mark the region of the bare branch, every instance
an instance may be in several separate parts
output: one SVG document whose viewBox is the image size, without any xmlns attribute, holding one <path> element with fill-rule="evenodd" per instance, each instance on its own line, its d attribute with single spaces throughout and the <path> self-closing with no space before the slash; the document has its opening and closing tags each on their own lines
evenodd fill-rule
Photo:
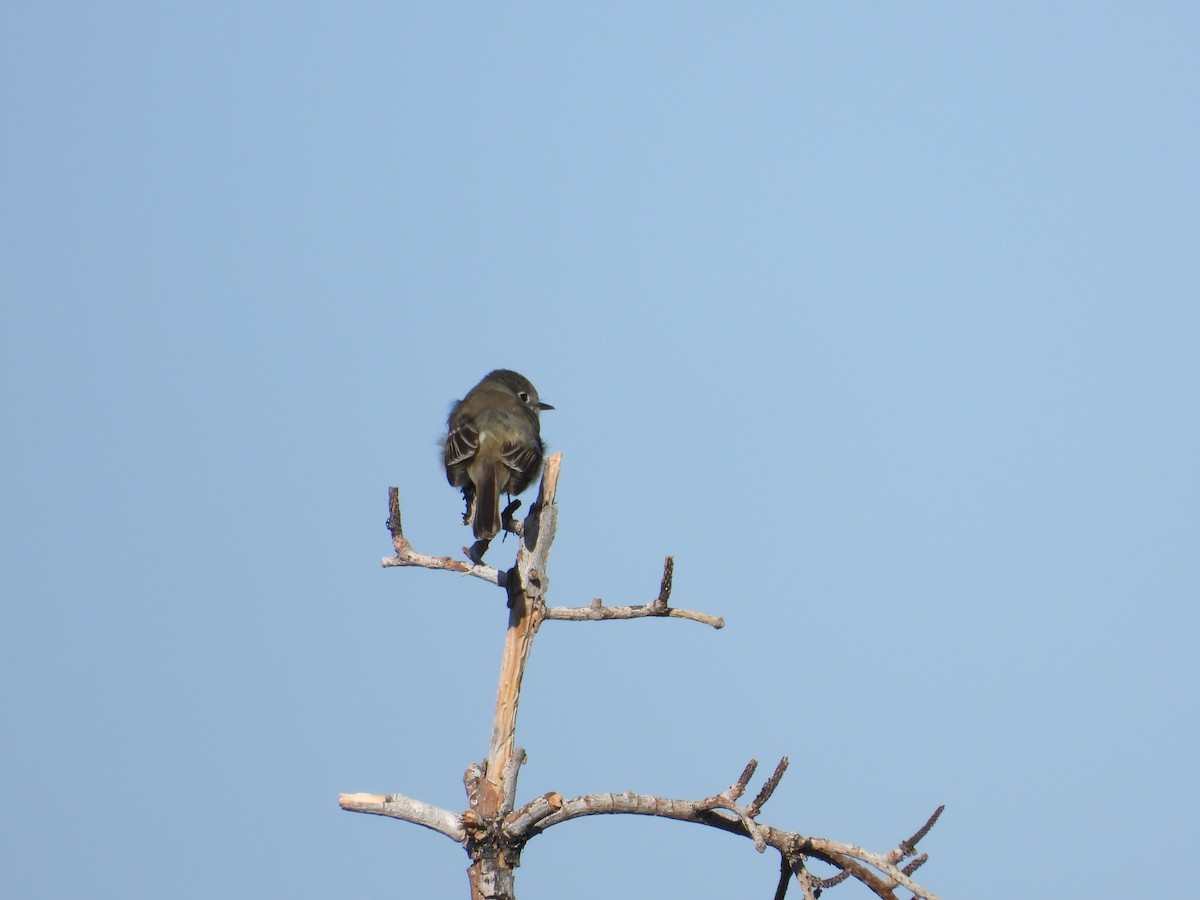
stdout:
<svg viewBox="0 0 1200 900">
<path fill-rule="evenodd" d="M 778 786 L 784 773 L 788 767 L 789 761 L 787 757 L 783 757 L 770 778 L 765 782 L 763 787 L 747 809 L 752 818 L 758 814 Z"/>
<path fill-rule="evenodd" d="M 842 870 L 837 875 L 827 878 L 818 880 L 819 886 L 823 889 L 827 889 L 843 882 L 851 876 L 849 870 Z"/>
<path fill-rule="evenodd" d="M 526 762 L 527 756 L 526 751 L 518 746 L 506 763 L 502 778 L 502 782 L 505 788 L 503 804 L 501 808 L 501 813 L 506 814 L 512 811 L 515 805 L 515 799 L 519 769 Z"/>
<path fill-rule="evenodd" d="M 664 563 L 664 570 L 660 585 L 660 591 L 658 596 L 654 602 L 654 605 L 665 608 L 667 606 L 673 584 L 673 580 L 674 560 L 673 556 L 666 556 Z"/>
<path fill-rule="evenodd" d="M 721 794 L 698 801 L 690 801 L 628 793 L 620 794 L 597 794 L 563 800 L 553 805 L 540 798 L 507 817 L 503 824 L 503 832 L 512 839 L 522 843 L 552 826 L 578 817 L 606 814 L 647 815 L 706 825 L 761 841 L 792 858 L 811 856 L 834 866 L 859 881 L 879 896 L 895 900 L 894 888 L 903 887 L 922 900 L 939 900 L 937 895 L 920 886 L 888 860 L 887 854 L 872 853 L 856 845 L 802 835 L 753 822 L 745 814 L 745 810 L 728 809 Z M 825 880 L 835 884 L 840 878 Z"/>
<path fill-rule="evenodd" d="M 497 585 L 504 586 L 504 574 L 496 569 L 476 562 L 459 560 L 445 556 L 437 557 L 417 552 L 403 534 L 399 502 L 399 492 L 397 487 L 389 487 L 389 513 L 388 526 L 396 553 L 395 557 L 384 557 L 381 562 L 383 567 L 420 567 L 447 570 L 474 576 Z M 464 548 L 464 552 L 470 556 L 471 551 Z"/>
<path fill-rule="evenodd" d="M 585 621 L 622 620 L 646 617 L 667 617 L 691 620 L 719 629 L 725 625 L 723 617 L 668 606 L 673 581 L 674 559 L 669 555 L 665 560 L 659 594 L 654 600 L 646 604 L 623 606 L 605 606 L 600 598 L 595 598 L 588 607 L 553 607 L 546 609 L 544 618 L 568 621 Z"/>
<path fill-rule="evenodd" d="M 588 607 L 551 607 L 546 610 L 545 619 L 573 621 L 592 621 L 633 619 L 645 617 L 664 617 L 686 619 L 708 625 L 716 629 L 724 628 L 724 618 L 694 611 L 668 607 L 665 611 L 660 611 L 653 603 L 633 606 L 604 606 L 598 598 Z"/>
<path fill-rule="evenodd" d="M 816 894 L 814 890 L 812 880 L 803 865 L 799 864 L 795 874 L 797 880 L 801 887 L 805 900 L 816 900 Z"/>
<path fill-rule="evenodd" d="M 946 806 L 941 805 L 934 812 L 923 826 L 909 838 L 901 843 L 893 853 L 900 853 L 892 861 L 894 862 L 916 853 L 916 844 L 932 829 L 943 812 Z"/>
<path fill-rule="evenodd" d="M 432 829 L 460 843 L 466 840 L 466 834 L 460 816 L 445 809 L 399 794 L 387 794 L 354 793 L 338 795 L 340 808 L 350 811 L 380 815 L 400 819 Z"/>
<path fill-rule="evenodd" d="M 935 896 L 918 885 L 903 871 L 896 866 L 890 859 L 891 854 L 876 854 L 856 845 L 845 844 L 822 840 L 820 843 L 832 849 L 838 856 L 858 860 L 871 866 L 888 876 L 885 886 L 889 892 L 897 886 L 901 886 L 912 892 L 914 896 L 931 900 L 936 900 Z M 864 880 L 856 873 L 851 872 L 854 877 Z M 814 843 L 818 839 L 809 839 Z"/>
<path fill-rule="evenodd" d="M 816 900 L 816 894 L 813 883 L 814 879 L 808 872 L 801 857 L 790 858 L 783 856 L 782 863 L 787 871 L 794 875 L 796 881 L 800 884 L 804 900 Z"/>
<path fill-rule="evenodd" d="M 911 876 L 922 866 L 928 861 L 928 854 L 922 854 L 915 858 L 903 867 L 902 871 L 907 875 Z"/>
<path fill-rule="evenodd" d="M 628 792 L 623 794 L 597 794 L 563 800 L 554 806 L 540 801 L 544 798 L 533 801 L 507 817 L 504 824 L 505 833 L 515 839 L 527 839 L 556 824 L 584 816 L 604 814 L 627 814 L 656 816 L 684 821 L 694 821 L 702 811 L 697 802 L 641 795 Z"/>
<path fill-rule="evenodd" d="M 758 765 L 758 761 L 752 758 L 747 764 L 735 784 L 726 792 L 731 800 L 736 800 L 744 793 L 746 786 L 756 770 Z"/>
<path fill-rule="evenodd" d="M 759 809 L 774 790 L 787 767 L 787 762 L 784 758 L 751 805 L 743 807 L 737 803 L 758 766 L 757 760 L 751 759 L 736 782 L 723 793 L 700 800 L 697 807 L 704 810 L 711 810 L 719 808 L 732 812 L 742 823 L 747 833 L 753 838 L 756 848 L 760 853 L 765 851 L 766 843 L 759 825 L 754 821 Z"/>
<path fill-rule="evenodd" d="M 549 792 L 537 798 L 518 810 L 509 814 L 504 821 L 504 832 L 511 836 L 525 835 L 537 823 L 562 808 L 563 802 L 562 796 L 556 792 Z"/>
<path fill-rule="evenodd" d="M 809 841 L 810 848 L 809 854 L 842 870 L 839 875 L 826 881 L 833 883 L 853 877 L 883 900 L 896 900 L 894 892 L 895 885 L 888 880 L 882 878 L 866 867 L 852 859 L 825 852 L 818 849 Z"/>
<path fill-rule="evenodd" d="M 792 872 L 786 855 L 781 854 L 780 860 L 781 866 L 780 877 L 773 900 L 785 900 L 786 895 L 792 876 Z"/>
<path fill-rule="evenodd" d="M 853 845 L 779 829 L 759 823 L 756 819 L 779 785 L 790 761 L 784 756 L 749 805 L 741 802 L 759 764 L 752 758 L 735 782 L 719 794 L 693 801 L 636 794 L 596 794 L 567 799 L 551 791 L 514 811 L 517 778 L 526 753 L 515 745 L 516 720 L 522 682 L 531 643 L 544 619 L 579 621 L 665 617 L 690 619 L 720 629 L 725 623 L 722 617 L 669 607 L 675 559 L 666 556 L 658 597 L 643 605 L 608 607 L 598 598 L 589 607 L 545 607 L 548 558 L 557 527 L 556 488 L 561 458 L 558 453 L 546 461 L 539 495 L 523 522 L 512 520 L 520 501 L 513 501 L 503 512 L 503 527 L 519 536 L 516 565 L 504 572 L 480 563 L 486 541 L 466 550 L 468 561 L 417 553 L 403 534 L 398 488 L 389 489 L 389 528 L 397 555 L 382 560 L 385 567 L 412 566 L 461 572 L 506 588 L 510 611 L 488 758 L 469 767 L 464 777 L 469 807 L 462 815 L 398 794 L 342 794 L 339 802 L 343 809 L 391 817 L 421 825 L 463 843 L 474 864 L 468 869 L 473 897 L 484 900 L 513 896 L 513 873 L 527 841 L 551 826 L 579 817 L 601 814 L 646 815 L 700 824 L 752 839 L 760 853 L 770 845 L 781 853 L 781 869 L 775 899 L 783 900 L 794 875 L 806 900 L 814 900 L 822 890 L 853 878 L 884 900 L 896 900 L 896 890 L 904 889 L 920 900 L 938 900 L 936 895 L 917 884 L 912 877 L 928 858 L 915 848 L 936 823 L 944 808 L 940 806 L 914 834 L 884 854 Z M 824 880 L 809 872 L 806 861 L 815 859 L 834 867 L 839 873 Z"/>
</svg>

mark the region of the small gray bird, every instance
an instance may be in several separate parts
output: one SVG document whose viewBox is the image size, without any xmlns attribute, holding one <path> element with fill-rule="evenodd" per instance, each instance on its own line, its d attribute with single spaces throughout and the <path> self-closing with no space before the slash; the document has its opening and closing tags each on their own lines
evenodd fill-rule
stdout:
<svg viewBox="0 0 1200 900">
<path fill-rule="evenodd" d="M 468 507 L 463 523 L 471 523 L 476 540 L 488 541 L 501 530 L 500 493 L 515 495 L 524 491 L 536 476 L 542 464 L 543 446 L 540 436 L 540 411 L 555 408 L 539 400 L 535 387 L 516 371 L 501 369 L 490 372 L 460 401 L 454 404 L 448 419 L 448 433 L 444 446 L 444 463 L 449 484 L 461 488 Z"/>
</svg>

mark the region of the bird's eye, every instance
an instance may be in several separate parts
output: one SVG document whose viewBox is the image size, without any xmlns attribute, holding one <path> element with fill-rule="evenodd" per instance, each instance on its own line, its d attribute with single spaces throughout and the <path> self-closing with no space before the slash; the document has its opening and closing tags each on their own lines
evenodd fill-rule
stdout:
<svg viewBox="0 0 1200 900">
<path fill-rule="evenodd" d="M 518 393 L 520 400 L 524 403 L 529 403 L 529 397 L 528 393 L 522 391 Z"/>
</svg>

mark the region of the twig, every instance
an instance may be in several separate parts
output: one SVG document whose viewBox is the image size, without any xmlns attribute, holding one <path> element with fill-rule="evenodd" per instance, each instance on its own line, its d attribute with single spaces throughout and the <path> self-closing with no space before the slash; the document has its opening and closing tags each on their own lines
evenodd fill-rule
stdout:
<svg viewBox="0 0 1200 900">
<path fill-rule="evenodd" d="M 905 875 L 911 876 L 922 866 L 928 861 L 928 854 L 922 854 L 915 858 L 905 865 L 902 869 Z"/>
<path fill-rule="evenodd" d="M 664 563 L 664 570 L 662 578 L 660 582 L 660 591 L 658 596 L 652 605 L 664 608 L 667 606 L 673 584 L 674 557 L 667 556 Z"/>
<path fill-rule="evenodd" d="M 758 761 L 752 757 L 743 770 L 737 781 L 724 793 L 731 801 L 737 800 L 744 792 L 749 780 L 753 777 L 758 765 Z"/>
<path fill-rule="evenodd" d="M 783 863 L 791 874 L 794 874 L 796 880 L 800 885 L 804 900 L 816 900 L 816 893 L 813 887 L 813 878 L 808 872 L 801 856 L 790 860 L 785 855 Z"/>
<path fill-rule="evenodd" d="M 935 895 L 924 890 L 890 860 L 891 853 L 885 854 L 874 853 L 856 845 L 840 844 L 825 842 L 831 847 L 837 847 L 836 852 L 839 856 L 861 861 L 873 867 L 888 877 L 884 887 L 889 891 L 900 885 L 912 892 L 916 897 L 927 898 L 927 900 L 936 900 Z M 863 880 L 857 873 L 851 872 L 854 877 Z"/>
<path fill-rule="evenodd" d="M 630 606 L 604 606 L 598 598 L 588 607 L 551 607 L 546 609 L 544 618 L 548 619 L 572 621 L 591 621 L 635 619 L 645 617 L 667 617 L 691 620 L 719 629 L 725 624 L 722 617 L 689 610 L 670 608 L 663 612 L 656 610 L 653 604 Z"/>
<path fill-rule="evenodd" d="M 823 889 L 827 889 L 843 882 L 850 877 L 850 872 L 846 870 L 842 870 L 836 875 L 822 879 L 818 879 L 819 886 Z"/>
<path fill-rule="evenodd" d="M 764 784 L 759 793 L 746 809 L 751 817 L 757 816 L 762 807 L 769 799 L 779 784 L 789 764 L 788 757 L 782 757 L 773 774 Z"/>
<path fill-rule="evenodd" d="M 723 617 L 687 610 L 669 607 L 668 601 L 672 587 L 674 563 L 673 557 L 667 556 L 665 562 L 659 593 L 656 599 L 646 604 L 623 606 L 605 606 L 600 598 L 595 598 L 588 607 L 552 607 L 545 610 L 544 619 L 571 621 L 585 621 L 622 620 L 646 617 L 667 617 L 691 620 L 719 629 L 725 625 Z"/>
<path fill-rule="evenodd" d="M 780 858 L 781 866 L 780 877 L 773 900 L 785 900 L 786 894 L 791 880 L 792 874 L 791 867 L 786 856 L 782 852 Z"/>
<path fill-rule="evenodd" d="M 755 847 L 760 853 L 765 851 L 767 845 L 760 826 L 754 820 L 758 810 L 774 790 L 788 764 L 785 757 L 777 767 L 775 772 L 767 782 L 753 804 L 749 806 L 742 806 L 737 803 L 758 766 L 757 760 L 751 759 L 736 782 L 723 793 L 700 800 L 697 807 L 702 810 L 724 809 L 734 814 L 754 841 Z"/>
<path fill-rule="evenodd" d="M 389 487 L 389 517 L 387 525 L 391 534 L 396 555 L 392 557 L 384 557 L 381 562 L 383 567 L 419 567 L 448 570 L 470 575 L 504 587 L 504 573 L 494 568 L 475 562 L 458 560 L 445 556 L 432 556 L 416 551 L 403 533 L 399 501 L 399 492 L 397 487 Z"/>
<path fill-rule="evenodd" d="M 932 829 L 943 812 L 946 806 L 940 805 L 922 827 L 909 838 L 901 843 L 889 856 L 894 862 L 916 853 L 916 844 Z M 899 854 L 893 858 L 893 854 Z"/>
</svg>

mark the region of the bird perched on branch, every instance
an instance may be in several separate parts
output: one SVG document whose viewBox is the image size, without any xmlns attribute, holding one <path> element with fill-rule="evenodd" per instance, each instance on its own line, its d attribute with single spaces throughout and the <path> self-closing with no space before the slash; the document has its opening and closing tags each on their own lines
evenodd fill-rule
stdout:
<svg viewBox="0 0 1200 900">
<path fill-rule="evenodd" d="M 543 447 L 540 435 L 540 411 L 555 408 L 540 400 L 536 389 L 526 378 L 515 371 L 501 369 L 490 372 L 460 401 L 454 404 L 448 419 L 448 433 L 444 445 L 444 461 L 447 478 L 452 486 L 461 488 L 467 507 L 463 523 L 471 523 L 476 541 L 488 541 L 501 530 L 500 494 L 518 495 L 532 483 L 542 465 Z"/>
</svg>

